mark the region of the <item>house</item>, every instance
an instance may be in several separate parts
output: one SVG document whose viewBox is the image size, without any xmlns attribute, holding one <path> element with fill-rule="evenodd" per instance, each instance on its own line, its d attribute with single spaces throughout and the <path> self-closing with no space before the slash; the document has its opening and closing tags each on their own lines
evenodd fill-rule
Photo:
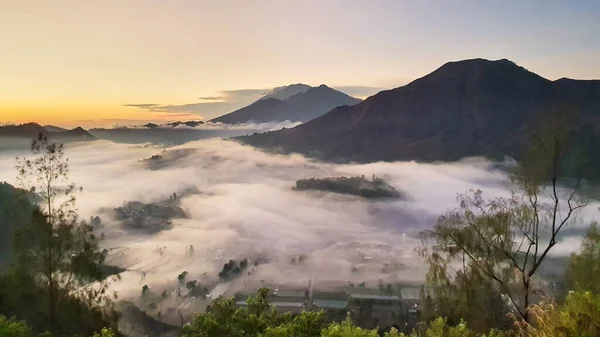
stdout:
<svg viewBox="0 0 600 337">
<path fill-rule="evenodd" d="M 362 325 L 369 328 L 380 327 L 388 327 L 394 325 L 398 325 L 399 322 L 404 321 L 404 312 L 399 295 L 391 294 L 386 294 L 379 292 L 361 292 L 359 293 L 350 293 L 349 298 L 349 303 L 348 308 L 355 314 Z"/>
</svg>

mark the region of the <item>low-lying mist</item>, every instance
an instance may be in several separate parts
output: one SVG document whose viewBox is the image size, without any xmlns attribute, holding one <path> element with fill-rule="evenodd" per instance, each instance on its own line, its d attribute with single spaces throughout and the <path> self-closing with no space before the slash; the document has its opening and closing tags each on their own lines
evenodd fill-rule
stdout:
<svg viewBox="0 0 600 337">
<path fill-rule="evenodd" d="M 177 287 L 177 276 L 184 270 L 201 283 L 213 282 L 226 261 L 255 257 L 269 261 L 252 269 L 252 275 L 244 275 L 243 287 L 258 286 L 263 283 L 278 285 L 304 285 L 311 279 L 318 286 L 365 282 L 375 284 L 381 279 L 387 282 L 421 282 L 428 268 L 413 250 L 421 244 L 418 233 L 433 226 L 439 216 L 457 205 L 456 194 L 480 188 L 487 197 L 508 196 L 507 175 L 493 163 L 482 159 L 470 159 L 455 163 L 429 164 L 406 162 L 342 165 L 317 162 L 298 155 L 277 155 L 265 153 L 232 141 L 209 139 L 188 143 L 167 149 L 144 145 L 119 144 L 107 141 L 69 144 L 65 151 L 70 163 L 70 180 L 84 189 L 76 196 L 79 215 L 84 219 L 99 215 L 103 221 L 98 231 L 106 233 L 102 246 L 110 251 L 108 262 L 126 269 L 122 280 L 111 285 L 121 298 L 136 300 L 144 283 L 152 289 L 171 289 Z M 374 201 L 351 196 L 319 192 L 293 191 L 292 187 L 299 178 L 358 175 L 382 178 L 409 197 L 405 200 L 386 200 Z M 149 203 L 167 200 L 175 192 L 188 218 L 172 219 L 171 227 L 156 231 L 129 228 L 109 216 L 102 208 L 117 208 L 130 201 Z M 0 179 L 15 183 L 14 157 L 17 152 L 0 154 Z M 579 234 L 566 238 L 555 248 L 554 253 L 565 255 L 579 248 Z M 584 218 L 596 217 L 597 205 L 589 205 Z M 304 253 L 307 257 L 305 264 L 294 264 L 289 262 Z M 160 165 L 154 167 L 148 157 L 160 155 Z"/>
</svg>

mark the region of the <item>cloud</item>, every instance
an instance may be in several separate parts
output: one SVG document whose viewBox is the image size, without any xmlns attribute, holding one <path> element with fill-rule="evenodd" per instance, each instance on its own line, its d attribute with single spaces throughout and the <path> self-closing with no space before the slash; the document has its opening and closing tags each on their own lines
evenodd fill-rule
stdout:
<svg viewBox="0 0 600 337">
<path fill-rule="evenodd" d="M 237 90 L 228 90 L 220 91 L 218 95 L 197 97 L 201 102 L 188 103 L 184 104 L 166 104 L 144 103 L 132 103 L 124 104 L 123 106 L 141 109 L 152 112 L 177 113 L 182 113 L 193 114 L 210 119 L 233 111 L 252 103 L 264 95 L 269 89 L 239 89 Z"/>
<path fill-rule="evenodd" d="M 269 92 L 273 88 L 249 88 L 245 89 L 223 90 L 218 92 L 217 95 L 197 97 L 200 102 L 195 102 L 180 104 L 135 103 L 128 103 L 123 106 L 141 109 L 152 112 L 177 113 L 184 113 L 197 115 L 209 119 L 231 112 L 254 102 Z M 351 96 L 359 98 L 365 98 L 378 92 L 389 88 L 381 86 L 358 86 L 335 86 L 334 89 L 341 91 Z"/>
<path fill-rule="evenodd" d="M 269 88 L 265 89 L 249 89 L 227 90 L 219 92 L 222 94 L 222 95 L 230 100 L 234 100 L 236 99 L 250 97 L 254 98 L 258 98 L 266 94 L 272 88 Z"/>
<path fill-rule="evenodd" d="M 243 107 L 252 103 L 264 96 L 272 88 L 251 88 L 247 89 L 239 89 L 219 91 L 217 95 L 197 97 L 200 102 L 196 102 L 181 104 L 132 103 L 124 104 L 123 106 L 141 109 L 152 112 L 177 113 L 184 113 L 197 115 L 209 119 L 228 113 Z M 365 98 L 384 89 L 380 87 L 360 86 L 338 86 L 334 88 L 354 97 L 361 98 Z"/>
<path fill-rule="evenodd" d="M 200 97 L 197 99 L 201 100 L 210 101 L 215 101 L 222 100 L 223 98 L 223 96 L 205 96 L 204 97 Z"/>
<path fill-rule="evenodd" d="M 508 196 L 506 174 L 494 169 L 493 163 L 480 159 L 452 163 L 430 164 L 407 162 L 360 164 L 332 164 L 315 161 L 299 155 L 282 155 L 268 154 L 232 141 L 208 139 L 165 149 L 146 145 L 117 144 L 105 141 L 69 144 L 65 151 L 70 160 L 70 180 L 85 188 L 77 197 L 80 216 L 85 219 L 101 214 L 105 236 L 102 246 L 111 252 L 108 262 L 128 269 L 121 281 L 110 286 L 124 299 L 130 299 L 141 305 L 139 294 L 142 284 L 149 284 L 153 293 L 170 292 L 179 287 L 176 275 L 186 270 L 189 278 L 209 287 L 215 284 L 219 270 L 228 259 L 238 260 L 252 255 L 270 258 L 269 262 L 252 269 L 252 275 L 245 275 L 233 287 L 258 287 L 264 279 L 269 286 L 282 284 L 304 286 L 314 277 L 316 286 L 365 282 L 376 287 L 379 279 L 388 282 L 423 280 L 427 267 L 413 250 L 420 245 L 419 232 L 432 227 L 440 215 L 456 205 L 456 195 L 471 188 L 483 190 L 485 197 Z M 371 202 L 356 197 L 322 193 L 298 192 L 291 189 L 297 179 L 316 177 L 364 175 L 369 178 L 374 173 L 411 197 L 409 201 L 398 200 Z M 181 196 L 181 206 L 189 216 L 185 219 L 174 219 L 171 229 L 151 234 L 125 228 L 102 211 L 103 207 L 119 207 L 126 201 L 157 202 L 168 198 L 174 192 Z M 0 154 L 0 174 L 14 184 L 14 153 Z M 161 169 L 149 170 L 141 160 L 160 153 L 167 161 Z M 561 254 L 567 254 L 577 248 L 581 239 L 561 241 Z M 307 253 L 307 264 L 300 266 L 290 264 L 291 257 Z M 198 299 L 184 309 L 192 313 L 205 303 Z M 588 206 L 589 216 L 597 216 L 597 204 Z M 194 245 L 194 255 L 185 250 L 190 245 Z M 184 194 L 190 188 L 196 189 L 198 193 Z M 383 271 L 384 264 L 391 267 L 391 272 Z M 170 303 L 161 304 L 167 313 Z M 161 254 L 156 247 L 167 247 Z M 359 272 L 354 274 L 351 267 L 356 267 Z M 147 274 L 141 282 L 141 271 Z M 228 296 L 240 288 L 232 288 Z"/>
<path fill-rule="evenodd" d="M 134 104 L 125 104 L 124 106 L 137 108 L 152 112 L 159 112 L 173 114 L 192 114 L 197 116 L 197 118 L 203 118 L 208 119 L 233 111 L 242 107 L 252 102 L 228 101 L 220 101 L 216 102 L 206 102 L 182 104 L 168 104 L 164 105 L 144 103 Z"/>
<path fill-rule="evenodd" d="M 160 106 L 159 104 L 149 103 L 146 103 L 142 104 L 124 104 L 123 106 L 129 107 L 133 107 L 145 109 L 151 109 Z"/>
</svg>

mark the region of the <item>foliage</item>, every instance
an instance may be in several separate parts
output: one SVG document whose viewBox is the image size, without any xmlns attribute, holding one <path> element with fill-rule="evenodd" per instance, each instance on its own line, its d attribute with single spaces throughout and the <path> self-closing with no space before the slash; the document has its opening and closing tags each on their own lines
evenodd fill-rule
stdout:
<svg viewBox="0 0 600 337">
<path fill-rule="evenodd" d="M 302 337 L 319 336 L 324 322 L 324 312 L 303 312 L 293 318 L 291 322 L 287 322 L 278 326 L 267 328 L 265 332 L 262 336 L 267 337 Z"/>
<path fill-rule="evenodd" d="M 105 328 L 104 328 L 99 332 L 95 333 L 92 337 L 115 337 L 115 336 L 111 329 Z"/>
<path fill-rule="evenodd" d="M 321 336 L 324 337 L 379 337 L 377 329 L 372 330 L 368 330 L 355 326 L 352 322 L 349 317 L 342 323 L 332 323 L 322 331 Z"/>
<path fill-rule="evenodd" d="M 247 301 L 247 306 L 240 308 L 236 307 L 234 298 L 219 298 L 215 300 L 207 313 L 200 314 L 189 324 L 184 327 L 182 335 L 191 337 L 214 336 L 229 336 L 234 337 L 249 336 L 259 336 L 267 331 L 268 328 L 273 328 L 292 321 L 290 314 L 280 315 L 267 299 L 268 294 L 268 290 L 264 288 L 259 290 L 256 296 L 249 297 Z"/>
<path fill-rule="evenodd" d="M 492 281 L 482 274 L 478 268 L 471 266 L 466 266 L 458 271 L 452 280 L 447 262 L 441 260 L 439 255 L 433 254 L 430 258 L 432 263 L 426 276 L 427 288 L 423 287 L 421 294 L 423 301 L 421 316 L 425 322 L 430 322 L 439 317 L 446 317 L 449 324 L 458 324 L 464 320 L 471 322 L 473 330 L 479 332 L 486 332 L 490 327 L 505 328 L 510 327 L 511 321 L 505 316 L 509 309 L 497 288 Z"/>
<path fill-rule="evenodd" d="M 586 206 L 586 202 L 577 202 L 577 196 L 582 180 L 581 175 L 569 180 L 574 169 L 584 166 L 583 160 L 578 164 L 570 142 L 571 134 L 563 115 L 557 115 L 542 122 L 522 162 L 513 173 L 511 179 L 514 189 L 511 197 L 485 200 L 481 191 L 471 191 L 458 197 L 459 206 L 440 218 L 432 230 L 423 232 L 424 247 L 422 254 L 427 257 L 433 269 L 446 273 L 448 266 L 456 265 L 463 261 L 463 275 L 468 275 L 467 269 L 477 269 L 476 277 L 484 277 L 508 299 L 519 315 L 527 320 L 527 309 L 531 302 L 531 297 L 537 274 L 549 251 L 556 245 L 560 233 L 574 218 L 577 210 Z M 564 167 L 568 161 L 569 175 Z M 434 246 L 427 246 L 434 241 Z"/>
<path fill-rule="evenodd" d="M 0 314 L 0 336 L 5 337 L 26 337 L 31 335 L 31 330 L 24 321 L 18 321 L 14 319 L 8 319 Z"/>
<path fill-rule="evenodd" d="M 292 189 L 301 191 L 308 190 L 314 190 L 325 191 L 343 194 L 357 195 L 366 198 L 399 198 L 403 195 L 382 179 L 373 177 L 373 180 L 368 180 L 363 176 L 357 176 L 355 177 L 330 177 L 319 179 L 313 178 L 307 179 L 303 179 L 296 181 L 296 186 Z"/>
<path fill-rule="evenodd" d="M 248 259 L 244 259 L 240 261 L 239 266 L 237 264 L 235 260 L 230 260 L 225 264 L 221 270 L 218 275 L 220 279 L 227 280 L 239 276 L 248 266 Z"/>
<path fill-rule="evenodd" d="M 570 289 L 578 291 L 589 291 L 595 294 L 600 294 L 600 230 L 597 223 L 593 223 L 583 240 L 581 252 L 571 256 L 569 264 L 567 267 L 566 276 L 567 285 Z"/>
<path fill-rule="evenodd" d="M 31 201 L 26 199 L 23 192 L 9 184 L 4 182 L 0 184 L 0 228 L 3 228 L 0 232 L 0 274 L 4 266 L 8 266 L 14 257 L 13 246 L 14 237 L 17 229 L 22 228 L 25 224 L 30 222 L 35 207 Z"/>
<path fill-rule="evenodd" d="M 534 319 L 534 323 L 530 325 L 524 322 L 518 325 L 517 336 L 522 337 L 583 337 L 600 336 L 600 295 L 589 293 L 591 292 L 571 292 L 567 297 L 565 303 L 559 306 L 554 303 L 548 303 L 540 305 L 535 305 L 531 307 L 530 312 Z"/>
<path fill-rule="evenodd" d="M 11 268 L 0 279 L 0 312 L 27 320 L 33 331 L 39 332 L 48 330 L 55 335 L 85 334 L 89 335 L 105 326 L 114 326 L 118 315 L 112 310 L 112 301 L 106 290 L 107 284 L 103 279 L 104 273 L 102 267 L 106 253 L 99 250 L 98 243 L 99 239 L 94 235 L 92 227 L 84 222 L 79 222 L 75 210 L 75 186 L 67 181 L 68 165 L 64 155 L 62 145 L 51 143 L 43 135 L 39 135 L 32 143 L 33 159 L 18 158 L 18 178 L 22 188 L 37 205 L 28 221 L 18 228 L 15 234 L 14 261 Z"/>
</svg>

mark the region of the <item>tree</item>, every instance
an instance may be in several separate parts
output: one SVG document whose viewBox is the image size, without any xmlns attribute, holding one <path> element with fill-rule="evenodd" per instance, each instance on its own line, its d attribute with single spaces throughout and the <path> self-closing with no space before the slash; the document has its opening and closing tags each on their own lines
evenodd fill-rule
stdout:
<svg viewBox="0 0 600 337">
<path fill-rule="evenodd" d="M 421 314 L 423 321 L 432 322 L 439 317 L 445 317 L 450 325 L 456 325 L 465 320 L 472 323 L 471 328 L 475 331 L 482 333 L 488 331 L 489 327 L 509 328 L 512 323 L 506 316 L 508 309 L 506 304 L 502 297 L 498 287 L 477 268 L 473 266 L 465 266 L 457 271 L 451 270 L 448 261 L 444 261 L 440 255 L 432 254 L 429 258 L 431 267 L 426 276 L 426 287 L 422 287 L 421 296 L 423 304 Z"/>
<path fill-rule="evenodd" d="M 25 322 L 14 320 L 16 319 L 8 319 L 0 314 L 0 336 L 7 337 L 26 337 L 31 335 L 31 330 Z"/>
<path fill-rule="evenodd" d="M 560 113 L 542 120 L 521 162 L 511 175 L 513 190 L 512 197 L 485 200 L 481 191 L 472 191 L 458 196 L 459 207 L 440 217 L 434 229 L 423 233 L 425 248 L 422 252 L 431 261 L 439 260 L 446 266 L 459 263 L 464 259 L 464 266 L 475 269 L 502 292 L 519 315 L 528 322 L 527 309 L 531 303 L 531 297 L 539 269 L 549 252 L 557 244 L 561 231 L 573 220 L 578 209 L 585 207 L 586 203 L 579 200 L 577 194 L 581 188 L 586 158 L 574 148 L 571 141 L 574 131 L 568 114 Z M 434 241 L 434 247 L 426 246 Z"/>
<path fill-rule="evenodd" d="M 107 252 L 99 250 L 99 239 L 94 235 L 92 227 L 84 222 L 79 222 L 75 208 L 75 185 L 68 182 L 68 162 L 64 155 L 63 146 L 49 142 L 47 138 L 40 134 L 32 143 L 31 147 L 33 158 L 17 158 L 18 179 L 22 189 L 29 194 L 29 199 L 37 205 L 29 222 L 16 231 L 15 260 L 12 271 L 4 280 L 11 291 L 7 296 L 12 304 L 8 310 L 27 320 L 35 331 L 49 330 L 55 335 L 83 333 L 89 335 L 107 325 L 115 324 L 116 316 L 112 310 L 112 303 L 107 291 L 107 281 L 103 280 L 102 266 Z M 35 303 L 35 306 L 23 305 L 23 303 Z"/>
<path fill-rule="evenodd" d="M 243 307 L 237 307 L 234 298 L 219 298 L 215 300 L 207 312 L 196 316 L 192 322 L 184 327 L 183 335 L 189 337 L 228 336 L 233 337 L 274 336 L 291 336 L 306 337 L 317 336 L 324 323 L 324 312 L 304 312 L 293 318 L 289 313 L 279 314 L 276 309 L 268 300 L 268 289 L 262 287 L 255 296 L 250 296 L 247 301 L 247 305 Z"/>
<path fill-rule="evenodd" d="M 531 314 L 534 318 L 535 324 L 531 324 L 522 323 L 517 326 L 516 337 L 552 337 L 575 336 L 600 336 L 600 295 L 587 292 L 571 292 L 567 297 L 564 304 L 560 305 L 550 302 L 532 306 L 531 310 Z"/>
<path fill-rule="evenodd" d="M 320 311 L 314 312 L 304 312 L 294 317 L 290 322 L 284 323 L 278 326 L 267 328 L 265 332 L 262 336 L 265 337 L 304 337 L 319 336 L 321 335 L 321 331 L 324 325 L 324 313 Z"/>
<path fill-rule="evenodd" d="M 115 336 L 111 329 L 105 328 L 103 328 L 103 329 L 93 335 L 93 337 L 113 337 Z"/>
<path fill-rule="evenodd" d="M 371 330 L 363 329 L 354 325 L 349 316 L 344 322 L 340 323 L 333 323 L 323 330 L 321 336 L 324 337 L 378 337 L 379 335 L 377 329 Z"/>
<path fill-rule="evenodd" d="M 593 223 L 583 240 L 581 252 L 571 256 L 566 273 L 566 282 L 569 289 L 580 291 L 589 291 L 595 294 L 600 294 L 600 230 L 597 223 Z"/>
</svg>

